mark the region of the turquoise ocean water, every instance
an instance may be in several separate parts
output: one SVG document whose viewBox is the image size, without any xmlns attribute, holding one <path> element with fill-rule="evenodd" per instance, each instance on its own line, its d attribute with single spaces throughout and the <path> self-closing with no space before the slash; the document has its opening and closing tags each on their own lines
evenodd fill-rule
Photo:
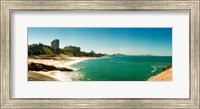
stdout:
<svg viewBox="0 0 200 109">
<path fill-rule="evenodd" d="M 150 77 L 155 75 L 159 73 L 163 70 L 163 68 L 167 66 L 172 65 L 172 57 L 170 56 L 114 56 L 110 57 L 104 58 L 91 59 L 83 61 L 79 63 L 73 65 L 73 67 L 77 68 L 77 71 L 81 76 L 78 77 L 78 80 L 85 81 L 145 81 L 149 79 Z"/>
</svg>

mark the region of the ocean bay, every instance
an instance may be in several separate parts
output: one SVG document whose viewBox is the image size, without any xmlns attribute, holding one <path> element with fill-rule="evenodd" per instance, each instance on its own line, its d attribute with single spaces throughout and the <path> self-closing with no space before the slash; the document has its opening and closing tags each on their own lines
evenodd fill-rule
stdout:
<svg viewBox="0 0 200 109">
<path fill-rule="evenodd" d="M 172 66 L 172 57 L 170 56 L 115 56 L 111 57 L 86 60 L 79 63 L 74 64 L 71 66 L 77 69 L 76 73 L 77 72 L 82 76 L 77 77 L 79 81 L 80 80 L 85 81 L 91 80 L 89 81 L 144 81 L 148 80 L 151 76 L 154 76 L 163 71 L 163 69 L 169 66 Z"/>
<path fill-rule="evenodd" d="M 41 28 L 37 28 L 29 27 L 28 30 L 28 35 L 29 39 L 28 44 L 28 80 L 33 81 L 172 81 L 172 28 L 114 28 L 67 28 L 63 27 Z M 50 37 L 49 39 L 46 37 Z"/>
</svg>

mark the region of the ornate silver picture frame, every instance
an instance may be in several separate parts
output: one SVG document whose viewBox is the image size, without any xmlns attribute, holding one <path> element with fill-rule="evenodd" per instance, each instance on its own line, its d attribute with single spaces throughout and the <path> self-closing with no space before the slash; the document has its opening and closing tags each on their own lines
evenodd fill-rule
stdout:
<svg viewBox="0 0 200 109">
<path fill-rule="evenodd" d="M 131 0 L 94 0 L 88 1 L 90 0 L 56 0 L 58 1 L 50 0 L 0 0 L 1 4 L 1 11 L 0 9 L 1 17 L 1 23 L 0 52 L 0 82 L 1 87 L 0 90 L 0 108 L 5 109 L 17 108 L 21 109 L 36 108 L 40 109 L 43 108 L 50 108 L 54 109 L 63 108 L 110 108 L 108 109 L 117 108 L 153 108 L 151 109 L 160 108 L 183 108 L 200 109 L 200 84 L 199 80 L 200 76 L 200 45 L 199 28 L 200 24 L 199 20 L 200 8 L 200 0 L 192 0 L 188 1 L 184 0 Z M 189 35 L 189 65 L 190 69 L 189 75 L 189 99 L 173 98 L 150 98 L 152 99 L 144 98 L 122 98 L 124 99 L 116 98 L 118 99 L 100 98 L 84 98 L 69 99 L 59 98 L 30 98 L 19 99 L 11 97 L 12 86 L 10 81 L 11 69 L 11 43 L 11 15 L 13 11 L 19 11 L 17 10 L 32 11 L 47 11 L 66 10 L 70 10 L 75 11 L 80 10 L 93 11 L 91 10 L 114 11 L 137 11 L 135 10 L 144 11 L 159 11 L 188 10 L 190 14 Z"/>
</svg>

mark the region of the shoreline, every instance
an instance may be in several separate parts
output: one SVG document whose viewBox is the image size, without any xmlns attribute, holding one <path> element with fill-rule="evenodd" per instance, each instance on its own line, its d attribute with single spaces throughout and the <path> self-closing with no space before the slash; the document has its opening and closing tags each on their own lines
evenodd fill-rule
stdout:
<svg viewBox="0 0 200 109">
<path fill-rule="evenodd" d="M 28 64 L 32 63 L 39 64 L 43 64 L 49 66 L 48 68 L 42 67 L 42 71 L 41 69 L 39 70 L 33 69 L 28 71 L 28 80 L 31 81 L 76 81 L 84 75 L 82 75 L 76 71 L 78 70 L 78 69 L 71 66 L 80 62 L 91 59 L 96 59 L 103 58 L 105 57 L 73 57 L 65 55 L 61 55 L 63 56 L 59 56 L 47 59 L 48 58 L 28 58 Z M 156 75 L 150 77 L 147 81 L 172 81 L 172 67 L 169 67 L 165 70 L 161 72 Z M 71 69 L 71 71 L 65 71 L 58 69 L 53 69 L 47 70 L 52 66 L 54 66 L 58 68 L 64 68 Z M 40 67 L 42 66 L 35 66 L 36 67 Z M 154 69 L 153 72 L 155 69 L 154 67 Z M 33 67 L 34 68 L 34 65 Z"/>
<path fill-rule="evenodd" d="M 33 81 L 40 81 L 44 80 L 49 81 L 47 80 L 56 81 L 69 81 L 76 80 L 76 77 L 80 75 L 77 73 L 75 68 L 71 67 L 71 65 L 76 64 L 83 61 L 91 59 L 98 59 L 95 57 L 73 57 L 65 56 L 65 58 L 59 59 L 40 59 L 28 58 L 28 63 L 36 63 L 48 65 L 58 67 L 63 67 L 68 68 L 73 70 L 75 71 L 61 71 L 57 70 L 47 71 L 28 71 L 28 80 Z"/>
<path fill-rule="evenodd" d="M 63 63 L 59 63 L 56 65 L 54 66 L 59 67 L 65 67 L 70 68 L 74 70 L 76 70 L 76 68 L 73 68 L 72 65 L 79 63 L 86 60 L 93 59 L 97 59 L 95 58 L 91 57 L 93 58 L 85 57 L 71 57 L 70 59 L 72 60 L 64 62 Z"/>
<path fill-rule="evenodd" d="M 167 69 L 161 72 L 154 76 L 152 76 L 146 81 L 172 81 L 172 68 L 168 68 L 170 69 Z"/>
</svg>

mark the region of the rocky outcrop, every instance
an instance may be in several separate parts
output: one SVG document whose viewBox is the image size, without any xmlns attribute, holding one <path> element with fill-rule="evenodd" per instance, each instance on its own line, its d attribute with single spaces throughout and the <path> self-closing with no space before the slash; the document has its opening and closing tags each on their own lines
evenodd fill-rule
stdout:
<svg viewBox="0 0 200 109">
<path fill-rule="evenodd" d="M 164 66 L 163 71 L 164 71 L 173 67 L 171 66 L 173 65 L 169 65 L 165 67 Z"/>
<path fill-rule="evenodd" d="M 41 74 L 34 72 L 29 72 L 28 75 L 28 81 L 58 81 L 58 80 L 52 77 Z"/>
<path fill-rule="evenodd" d="M 168 69 L 156 75 L 149 78 L 148 81 L 172 81 L 172 67 L 168 67 Z"/>
<path fill-rule="evenodd" d="M 67 71 L 72 71 L 74 70 L 63 67 L 56 67 L 51 65 L 47 65 L 39 63 L 35 63 L 32 62 L 28 63 L 28 70 L 31 71 L 50 71 L 54 70 Z"/>
</svg>

